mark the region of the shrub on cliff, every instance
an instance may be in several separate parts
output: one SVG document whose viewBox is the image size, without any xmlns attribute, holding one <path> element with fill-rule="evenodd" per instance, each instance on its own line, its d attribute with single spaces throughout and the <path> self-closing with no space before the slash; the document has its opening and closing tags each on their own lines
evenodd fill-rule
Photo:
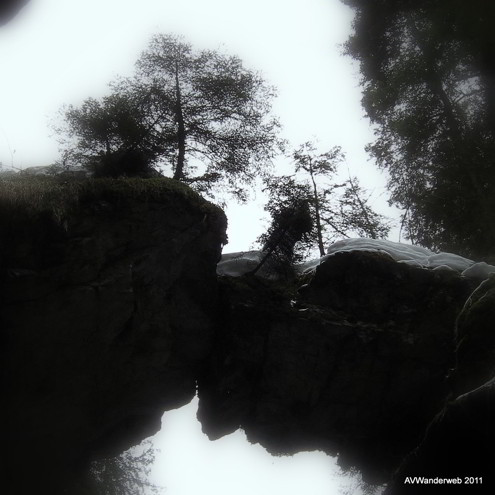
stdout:
<svg viewBox="0 0 495 495">
<path fill-rule="evenodd" d="M 306 203 L 313 226 L 295 244 L 295 253 L 303 255 L 307 255 L 311 249 L 317 248 L 321 257 L 326 254 L 326 246 L 338 239 L 353 237 L 363 237 L 375 239 L 385 238 L 390 230 L 390 225 L 386 218 L 374 211 L 369 201 L 369 197 L 356 178 L 349 176 L 347 180 L 337 181 L 338 167 L 345 158 L 339 146 L 324 153 L 318 153 L 314 144 L 308 141 L 293 152 L 294 174 L 289 176 L 274 176 L 265 180 L 265 190 L 269 197 L 265 209 L 274 220 L 283 208 L 290 208 L 294 205 Z M 265 238 L 258 239 L 263 244 Z"/>
<path fill-rule="evenodd" d="M 272 222 L 267 232 L 261 235 L 258 240 L 263 243 L 261 261 L 251 274 L 256 274 L 263 266 L 276 275 L 286 278 L 292 276 L 294 264 L 302 260 L 303 255 L 301 247 L 308 243 L 310 233 L 313 227 L 313 220 L 311 216 L 309 202 L 305 196 L 294 196 L 284 203 L 274 206 L 271 210 Z"/>
</svg>

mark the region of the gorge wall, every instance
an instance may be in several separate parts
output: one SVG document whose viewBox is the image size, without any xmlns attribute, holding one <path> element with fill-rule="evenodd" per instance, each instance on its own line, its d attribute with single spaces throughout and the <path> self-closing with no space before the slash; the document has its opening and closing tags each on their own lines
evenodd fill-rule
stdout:
<svg viewBox="0 0 495 495">
<path fill-rule="evenodd" d="M 67 195 L 78 199 L 62 212 L 49 203 L 35 208 L 32 200 L 1 206 L 12 214 L 1 216 L 1 290 L 0 317 L 3 357 L 5 448 L 10 453 L 3 478 L 15 488 L 8 493 L 63 492 L 81 475 L 89 460 L 118 453 L 159 430 L 162 412 L 186 403 L 198 392 L 200 403 L 198 416 L 211 440 L 243 427 L 250 441 L 259 442 L 273 454 L 288 454 L 318 448 L 338 457 L 343 466 L 357 466 L 371 482 L 390 482 L 389 493 L 402 493 L 404 476 L 449 476 L 462 465 L 474 466 L 467 476 L 481 476 L 493 459 L 475 450 L 482 435 L 487 446 L 492 440 L 494 349 L 493 333 L 494 283 L 490 278 L 473 293 L 479 283 L 448 270 L 430 270 L 398 263 L 383 253 L 354 251 L 332 255 L 314 271 L 288 284 L 249 276 L 216 278 L 215 270 L 225 239 L 226 220 L 222 212 L 186 188 L 165 179 L 148 180 L 84 181 Z M 469 452 L 458 439 L 460 435 L 470 439 Z"/>
<path fill-rule="evenodd" d="M 5 446 L 9 454 L 3 478 L 20 493 L 50 493 L 58 493 L 70 483 L 90 458 L 117 454 L 159 430 L 162 411 L 186 404 L 195 396 L 198 371 L 210 351 L 213 333 L 213 318 L 217 302 L 217 283 L 215 269 L 225 237 L 226 222 L 223 213 L 186 188 L 167 180 L 88 181 L 69 190 L 62 203 L 74 201 L 73 207 L 61 215 L 57 210 L 58 184 L 32 179 L 51 198 L 38 207 L 39 188 L 13 181 L 3 186 L 26 198 L 18 204 L 1 204 L 1 312 L 4 407 Z M 62 192 L 70 186 L 62 184 Z"/>
<path fill-rule="evenodd" d="M 448 375 L 455 364 L 453 331 L 457 314 L 471 291 L 472 283 L 449 271 L 432 271 L 397 263 L 385 254 L 355 251 L 336 254 L 325 261 L 295 294 L 277 293 L 269 281 L 226 279 L 221 281 L 223 305 L 227 308 L 210 362 L 210 368 L 199 381 L 199 418 L 212 439 L 242 427 L 251 441 L 259 442 L 274 454 L 294 453 L 301 450 L 320 449 L 339 457 L 342 466 L 357 466 L 370 481 L 384 482 L 407 453 L 417 445 L 430 420 L 441 407 L 449 392 Z"/>
</svg>

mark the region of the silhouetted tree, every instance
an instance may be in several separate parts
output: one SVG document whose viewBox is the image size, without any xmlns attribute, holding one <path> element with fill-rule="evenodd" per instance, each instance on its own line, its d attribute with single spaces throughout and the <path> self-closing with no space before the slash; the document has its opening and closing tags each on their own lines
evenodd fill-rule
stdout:
<svg viewBox="0 0 495 495">
<path fill-rule="evenodd" d="M 339 166 L 345 158 L 341 148 L 337 146 L 327 152 L 318 154 L 313 143 L 307 142 L 300 146 L 293 154 L 295 171 L 302 179 L 309 194 L 308 198 L 314 223 L 312 238 L 317 245 L 321 256 L 326 252 L 325 245 L 336 238 L 348 237 L 353 234 L 360 237 L 383 238 L 387 236 L 390 228 L 384 217 L 374 212 L 369 203 L 366 194 L 355 177 L 350 177 L 342 182 L 337 182 L 336 177 Z M 280 194 L 276 187 L 272 187 L 272 193 Z"/>
<path fill-rule="evenodd" d="M 376 140 L 369 148 L 379 165 L 388 171 L 391 201 L 405 211 L 403 220 L 407 235 L 413 241 L 428 247 L 457 251 L 469 256 L 480 256 L 493 253 L 495 244 L 495 223 L 493 219 L 495 204 L 495 29 L 495 3 L 478 0 L 385 0 L 381 1 L 343 0 L 356 9 L 353 34 L 347 44 L 347 52 L 360 62 L 363 88 L 363 105 L 375 128 Z"/>
<path fill-rule="evenodd" d="M 308 142 L 299 147 L 293 154 L 296 172 L 304 171 L 309 176 L 311 191 L 311 202 L 313 207 L 315 222 L 317 242 L 321 257 L 325 254 L 324 240 L 323 239 L 324 219 L 321 217 L 328 208 L 328 197 L 332 194 L 334 189 L 341 187 L 339 184 L 333 184 L 322 191 L 317 184 L 317 176 L 330 176 L 335 174 L 338 164 L 343 158 L 340 147 L 335 147 L 328 152 L 319 155 L 315 155 L 316 149 L 312 143 Z"/>
<path fill-rule="evenodd" d="M 306 143 L 294 152 L 295 175 L 291 176 L 276 176 L 265 179 L 265 190 L 269 198 L 265 208 L 272 218 L 271 228 L 258 239 L 262 246 L 262 250 L 271 257 L 270 249 L 280 241 L 281 245 L 274 256 L 286 260 L 285 265 L 301 261 L 316 245 L 322 257 L 326 253 L 326 245 L 336 239 L 353 235 L 361 237 L 382 238 L 387 236 L 390 228 L 384 217 L 374 212 L 356 178 L 350 177 L 342 183 L 337 183 L 335 179 L 337 168 L 344 155 L 339 147 L 335 147 L 329 152 L 318 154 L 313 143 Z"/>
<path fill-rule="evenodd" d="M 69 160 L 83 165 L 92 170 L 97 176 L 150 176 L 153 166 L 162 156 L 172 151 L 173 147 L 172 142 L 173 138 L 156 127 L 152 94 L 140 92 L 132 88 L 122 91 L 115 85 L 111 85 L 112 94 L 99 100 L 89 98 L 78 108 L 71 106 L 65 107 L 63 111 L 65 123 L 57 129 L 62 138 L 64 162 Z"/>
<path fill-rule="evenodd" d="M 262 251 L 263 255 L 259 264 L 252 273 L 254 274 L 268 262 L 269 270 L 280 276 L 289 277 L 294 264 L 302 260 L 304 248 L 310 241 L 310 235 L 313 228 L 313 220 L 310 209 L 308 191 L 306 187 L 297 184 L 289 179 L 285 182 L 286 192 L 285 199 L 280 194 L 276 199 L 272 196 L 265 208 L 271 215 L 272 221 L 268 231 L 260 236 L 258 240 L 262 245 Z"/>
<path fill-rule="evenodd" d="M 153 38 L 148 48 L 137 61 L 135 77 L 121 80 L 111 85 L 111 95 L 99 101 L 87 99 L 80 108 L 69 107 L 65 112 L 65 119 L 68 126 L 68 135 L 76 139 L 75 147 L 80 156 L 91 161 L 113 156 L 117 152 L 126 157 L 128 152 L 138 152 L 144 164 L 169 168 L 174 179 L 190 183 L 199 189 L 210 191 L 213 186 L 226 189 L 240 199 L 245 199 L 245 188 L 267 170 L 280 142 L 277 137 L 279 124 L 270 114 L 274 89 L 265 84 L 259 75 L 245 68 L 239 58 L 205 50 L 198 52 L 179 38 L 159 34 Z"/>
</svg>

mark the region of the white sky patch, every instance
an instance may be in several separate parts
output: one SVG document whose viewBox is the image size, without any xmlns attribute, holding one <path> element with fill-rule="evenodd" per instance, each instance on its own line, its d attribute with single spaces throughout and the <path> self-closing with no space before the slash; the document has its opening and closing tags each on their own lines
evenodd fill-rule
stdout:
<svg viewBox="0 0 495 495">
<path fill-rule="evenodd" d="M 355 481 L 342 475 L 334 460 L 321 452 L 304 452 L 291 457 L 273 457 L 259 445 L 250 444 L 247 440 L 244 432 L 238 431 L 211 443 L 201 431 L 201 427 L 195 417 L 198 402 L 195 398 L 188 406 L 165 413 L 162 422 L 162 430 L 154 438 L 154 442 L 161 450 L 160 456 L 152 474 L 153 482 L 165 488 L 165 493 L 176 495 L 189 495 L 199 493 L 207 495 L 231 494 L 240 495 L 337 495 L 343 493 L 342 487 L 354 485 Z M 360 495 L 360 490 L 356 488 L 352 495 Z M 183 466 L 187 466 L 186 473 Z"/>
<path fill-rule="evenodd" d="M 63 104 L 79 104 L 87 97 L 99 97 L 107 93 L 107 84 L 119 75 L 131 75 L 135 61 L 147 45 L 152 34 L 172 32 L 181 34 L 196 47 L 218 49 L 240 56 L 249 68 L 260 71 L 268 82 L 278 88 L 279 95 L 274 104 L 274 112 L 283 124 L 283 135 L 295 148 L 307 140 L 317 139 L 321 152 L 339 144 L 347 154 L 347 160 L 351 173 L 359 176 L 363 185 L 373 193 L 371 204 L 381 213 L 397 217 L 397 212 L 388 208 L 384 177 L 368 159 L 363 146 L 373 138 L 361 107 L 358 68 L 349 58 L 342 55 L 342 45 L 349 35 L 352 12 L 338 0 L 180 0 L 142 0 L 138 2 L 126 0 L 32 0 L 16 19 L 0 31 L 0 58 L 3 76 L 0 81 L 0 162 L 22 168 L 53 163 L 58 157 L 58 145 L 48 125 Z M 259 220 L 263 213 L 259 204 L 254 214 L 251 207 L 231 207 L 229 238 L 231 251 L 246 249 L 262 231 Z M 290 171 L 289 161 L 279 160 L 279 174 Z M 239 228 L 239 215 L 246 219 Z"/>
</svg>

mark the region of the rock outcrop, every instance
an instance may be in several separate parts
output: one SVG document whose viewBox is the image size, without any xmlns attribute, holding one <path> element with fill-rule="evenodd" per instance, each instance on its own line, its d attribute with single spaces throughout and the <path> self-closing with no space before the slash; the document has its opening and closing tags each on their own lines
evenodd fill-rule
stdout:
<svg viewBox="0 0 495 495">
<path fill-rule="evenodd" d="M 39 185 L 50 199 L 45 206 L 36 204 L 40 197 L 35 186 L 19 204 L 2 204 L 1 228 L 2 244 L 0 321 L 2 337 L 4 439 L 3 447 L 9 456 L 3 479 L 20 493 L 59 493 L 89 459 L 118 453 L 157 431 L 164 411 L 188 403 L 194 395 L 200 366 L 211 350 L 214 314 L 217 301 L 217 282 L 215 269 L 225 237 L 226 222 L 223 213 L 187 188 L 168 180 L 84 181 L 69 191 L 71 197 L 63 198 L 70 211 L 62 213 L 54 207 L 56 194 L 67 189 L 44 179 Z M 33 184 L 33 179 L 24 186 L 22 179 L 4 187 L 19 189 L 18 197 Z"/>
<path fill-rule="evenodd" d="M 341 465 L 358 466 L 370 481 L 384 482 L 407 453 L 418 444 L 430 420 L 441 407 L 449 392 L 447 377 L 454 364 L 454 328 L 456 317 L 472 289 L 473 283 L 453 272 L 428 270 L 394 262 L 387 254 L 355 251 L 337 254 L 326 259 L 298 294 L 277 293 L 272 283 L 251 278 L 222 279 L 224 313 L 209 367 L 199 382 L 200 416 L 205 432 L 213 439 L 242 427 L 251 441 L 259 442 L 273 453 L 294 453 L 301 450 L 318 449 L 340 456 Z"/>
<path fill-rule="evenodd" d="M 495 415 L 495 378 L 480 387 L 449 401 L 444 408 L 437 414 L 427 429 L 424 437 L 417 448 L 408 455 L 394 476 L 385 493 L 389 495 L 412 495 L 420 493 L 450 493 L 457 490 L 459 493 L 490 494 L 495 492 L 493 441 L 495 437 L 495 428 L 493 419 Z M 413 482 L 414 478 L 427 478 L 427 482 Z"/>
<path fill-rule="evenodd" d="M 483 385 L 488 379 L 495 378 L 495 276 L 492 275 L 489 279 L 483 281 L 467 300 L 465 305 L 457 320 L 456 333 L 457 348 L 456 353 L 456 369 L 455 394 L 458 395 L 469 392 Z"/>
<path fill-rule="evenodd" d="M 187 403 L 197 391 L 200 399 L 199 420 L 212 440 L 242 427 L 250 440 L 279 455 L 318 448 L 339 457 L 341 465 L 358 467 L 371 482 L 387 482 L 399 466 L 388 491 L 394 495 L 402 492 L 404 476 L 446 476 L 461 475 L 482 476 L 494 459 L 480 455 L 479 446 L 493 443 L 495 337 L 493 332 L 495 277 L 480 283 L 451 269 L 430 269 L 396 261 L 388 253 L 364 251 L 339 252 L 326 257 L 315 270 L 287 283 L 251 276 L 217 278 L 215 270 L 225 238 L 226 221 L 222 212 L 182 185 L 165 179 L 129 180 L 86 180 L 67 182 L 60 178 L 23 177 L 0 180 L 0 320 L 2 341 L 4 450 L 10 454 L 3 477 L 12 494 L 65 493 L 92 459 L 118 453 L 158 430 L 163 411 Z"/>
<path fill-rule="evenodd" d="M 458 481 L 468 493 L 494 493 L 495 489 L 493 444 L 495 435 L 495 276 L 481 283 L 468 299 L 457 320 L 456 343 L 456 368 L 452 378 L 452 390 L 449 399 L 427 428 L 426 433 L 419 445 L 406 458 L 397 472 L 387 492 L 391 495 L 414 494 L 418 489 L 417 485 L 405 482 L 407 478 L 424 477 L 434 480 L 438 478 Z"/>
</svg>

